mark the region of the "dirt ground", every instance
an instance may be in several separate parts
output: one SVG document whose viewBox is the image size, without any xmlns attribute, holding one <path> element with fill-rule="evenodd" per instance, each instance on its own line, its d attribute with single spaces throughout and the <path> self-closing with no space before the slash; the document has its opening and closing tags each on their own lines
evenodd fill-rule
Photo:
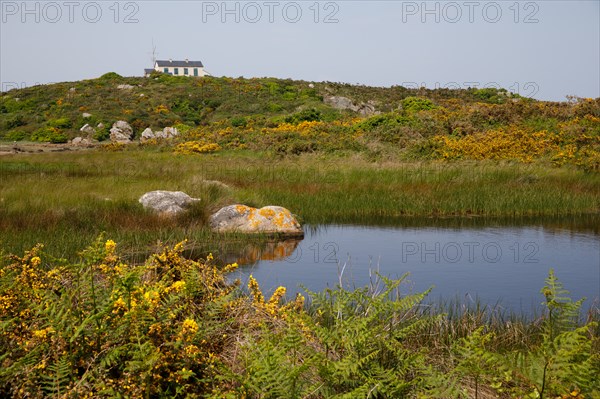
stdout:
<svg viewBox="0 0 600 399">
<path fill-rule="evenodd" d="M 88 150 L 96 148 L 99 144 L 89 144 L 81 145 L 68 143 L 60 144 L 29 142 L 0 142 L 0 156 L 18 154 L 33 154 L 53 152 L 78 151 Z"/>
</svg>

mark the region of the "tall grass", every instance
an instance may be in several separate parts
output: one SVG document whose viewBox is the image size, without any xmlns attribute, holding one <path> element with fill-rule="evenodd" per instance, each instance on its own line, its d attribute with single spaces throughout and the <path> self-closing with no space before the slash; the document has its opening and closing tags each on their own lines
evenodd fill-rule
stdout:
<svg viewBox="0 0 600 399">
<path fill-rule="evenodd" d="M 263 154 L 240 152 L 193 156 L 175 155 L 170 152 L 133 148 L 115 153 L 103 152 L 68 153 L 4 156 L 0 164 L 0 240 L 6 248 L 17 253 L 39 242 L 45 242 L 60 255 L 71 255 L 103 230 L 121 241 L 126 248 L 147 248 L 158 240 L 172 242 L 187 238 L 198 241 L 210 239 L 206 224 L 208 216 L 223 205 L 240 202 L 253 206 L 280 205 L 288 208 L 307 224 L 384 222 L 409 217 L 435 217 L 474 216 L 519 218 L 537 216 L 551 217 L 585 215 L 597 215 L 600 208 L 600 175 L 567 168 L 546 168 L 542 166 L 506 163 L 466 162 L 449 164 L 432 162 L 403 162 L 373 163 L 361 158 L 343 158 L 308 155 L 299 157 L 273 158 Z M 144 210 L 137 201 L 143 193 L 158 189 L 183 191 L 202 200 L 187 215 L 174 219 L 164 219 Z M 210 180 L 218 180 L 228 186 L 213 184 Z"/>
</svg>

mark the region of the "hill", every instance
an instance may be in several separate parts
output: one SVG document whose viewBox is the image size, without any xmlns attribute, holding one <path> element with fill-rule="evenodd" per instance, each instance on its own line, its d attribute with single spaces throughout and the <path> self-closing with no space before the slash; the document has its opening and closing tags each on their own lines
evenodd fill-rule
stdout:
<svg viewBox="0 0 600 399">
<path fill-rule="evenodd" d="M 100 141 L 108 140 L 110 127 L 117 120 L 128 121 L 138 137 L 145 128 L 157 129 L 175 125 L 184 134 L 180 140 L 194 142 L 183 148 L 193 150 L 211 144 L 227 149 L 266 150 L 285 155 L 307 152 L 361 152 L 373 157 L 463 159 L 509 159 L 524 162 L 543 160 L 557 165 L 574 164 L 588 170 L 598 170 L 600 138 L 600 99 L 575 99 L 569 102 L 547 102 L 524 98 L 503 89 L 410 89 L 399 86 L 371 87 L 329 82 L 311 82 L 266 78 L 244 79 L 206 77 L 199 79 L 156 74 L 148 78 L 122 77 L 114 73 L 108 73 L 97 79 L 53 84 L 13 90 L 0 94 L 0 140 L 13 141 L 25 140 L 60 143 L 81 135 L 80 128 L 86 124 L 96 128 L 93 138 Z"/>
</svg>

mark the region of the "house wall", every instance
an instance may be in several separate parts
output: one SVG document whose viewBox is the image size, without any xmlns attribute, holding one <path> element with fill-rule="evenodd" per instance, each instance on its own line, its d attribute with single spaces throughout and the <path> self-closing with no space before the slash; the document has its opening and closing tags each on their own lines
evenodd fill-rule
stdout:
<svg viewBox="0 0 600 399">
<path fill-rule="evenodd" d="M 198 77 L 202 77 L 207 75 L 203 68 L 198 68 Z M 184 75 L 184 67 L 178 67 L 178 70 L 179 74 L 175 76 L 185 76 L 187 75 Z M 188 71 L 189 73 L 187 76 L 194 76 L 193 67 L 188 67 Z M 154 69 L 160 72 L 164 72 L 164 67 L 158 67 L 156 64 Z M 174 75 L 175 69 L 175 67 L 168 67 L 168 72 Z"/>
</svg>

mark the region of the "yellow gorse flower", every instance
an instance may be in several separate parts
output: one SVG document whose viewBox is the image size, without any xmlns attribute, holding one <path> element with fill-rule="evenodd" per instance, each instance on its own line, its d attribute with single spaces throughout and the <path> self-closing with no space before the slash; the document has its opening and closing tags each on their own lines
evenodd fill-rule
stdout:
<svg viewBox="0 0 600 399">
<path fill-rule="evenodd" d="M 112 240 L 107 240 L 105 244 L 105 248 L 106 252 L 110 254 L 114 253 L 116 247 L 116 243 Z"/>
<path fill-rule="evenodd" d="M 253 298 L 253 303 L 256 305 L 264 305 L 264 297 L 256 280 L 251 274 L 249 277 L 248 284 L 248 288 Z"/>
<path fill-rule="evenodd" d="M 192 335 L 198 332 L 199 328 L 198 324 L 195 320 L 190 318 L 187 318 L 183 321 L 182 326 L 182 334 L 185 335 Z"/>
<path fill-rule="evenodd" d="M 185 289 L 186 284 L 185 281 L 176 281 L 170 286 L 165 289 L 165 292 L 168 293 L 175 292 L 179 292 Z"/>
</svg>

